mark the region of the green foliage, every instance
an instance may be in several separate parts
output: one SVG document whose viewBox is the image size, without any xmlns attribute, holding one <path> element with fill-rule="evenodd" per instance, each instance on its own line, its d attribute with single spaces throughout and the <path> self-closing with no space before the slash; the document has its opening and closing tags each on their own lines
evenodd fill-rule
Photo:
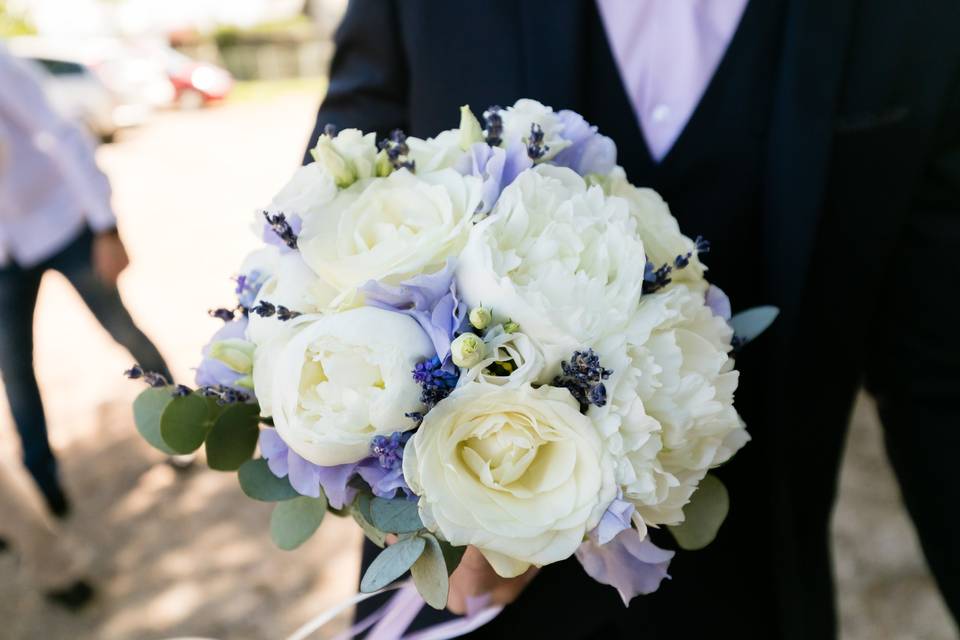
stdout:
<svg viewBox="0 0 960 640">
<path fill-rule="evenodd" d="M 255 450 L 259 435 L 259 406 L 251 404 L 235 404 L 224 409 L 216 419 L 206 438 L 206 451 L 208 464 L 213 469 L 221 471 L 233 471 L 239 469 L 242 464 L 250 460 Z"/>
<path fill-rule="evenodd" d="M 423 552 L 410 568 L 411 575 L 419 593 L 430 606 L 436 609 L 443 609 L 447 602 L 449 586 L 449 579 L 447 565 L 443 551 L 439 542 L 436 537 L 429 533 L 423 533 L 418 536 L 425 541 Z"/>
<path fill-rule="evenodd" d="M 153 447 L 168 455 L 172 455 L 176 452 L 166 444 L 161 435 L 160 418 L 165 408 L 173 400 L 170 387 L 162 388 L 147 388 L 136 397 L 133 406 L 133 411 L 136 428 L 143 438 Z"/>
<path fill-rule="evenodd" d="M 369 493 L 361 492 L 357 496 L 350 508 L 350 513 L 354 519 L 361 528 L 368 539 L 382 549 L 385 545 L 386 534 L 371 523 L 371 515 L 370 511 L 371 497 Z"/>
<path fill-rule="evenodd" d="M 196 394 L 190 394 L 183 396 L 173 397 L 165 407 L 160 417 L 160 433 L 163 440 L 173 451 L 179 454 L 188 454 L 193 452 L 202 445 L 213 424 L 214 417 L 208 399 Z"/>
<path fill-rule="evenodd" d="M 360 590 L 365 593 L 374 592 L 390 584 L 407 572 L 420 557 L 426 546 L 426 540 L 419 536 L 408 536 L 402 538 L 396 543 L 385 548 L 374 560 L 368 568 L 361 581 Z"/>
<path fill-rule="evenodd" d="M 416 532 L 424 527 L 419 515 L 417 502 L 401 498 L 388 500 L 374 496 L 370 504 L 370 521 L 375 527 L 384 532 L 400 534 Z"/>
<path fill-rule="evenodd" d="M 729 496 L 726 488 L 720 480 L 709 473 L 700 483 L 690 502 L 684 508 L 684 522 L 679 525 L 668 527 L 680 547 L 687 550 L 696 550 L 704 548 L 714 540 L 729 511 Z"/>
<path fill-rule="evenodd" d="M 328 502 L 322 491 L 319 498 L 314 498 L 303 496 L 280 502 L 274 508 L 271 518 L 270 530 L 272 539 L 279 548 L 286 550 L 294 550 L 310 538 L 320 525 L 326 512 Z"/>
<path fill-rule="evenodd" d="M 238 476 L 242 491 L 249 497 L 263 502 L 276 502 L 288 500 L 295 498 L 299 495 L 290 484 L 287 478 L 278 478 L 270 470 L 266 459 L 260 458 L 247 461 L 240 466 Z"/>
</svg>

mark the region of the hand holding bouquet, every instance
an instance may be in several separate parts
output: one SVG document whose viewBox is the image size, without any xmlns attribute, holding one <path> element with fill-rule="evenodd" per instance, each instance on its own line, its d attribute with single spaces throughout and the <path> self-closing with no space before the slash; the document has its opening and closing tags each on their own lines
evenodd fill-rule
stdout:
<svg viewBox="0 0 960 640">
<path fill-rule="evenodd" d="M 663 200 L 653 191 L 632 186 L 616 163 L 616 145 L 576 114 L 524 100 L 484 112 L 485 127 L 464 106 L 459 127 L 425 140 L 394 133 L 377 145 L 374 134 L 349 129 L 320 136 L 312 163 L 300 168 L 255 223 L 266 245 L 249 256 L 237 277 L 237 306 L 211 312 L 225 323 L 204 350 L 195 388 L 175 387 L 135 366 L 130 373 L 153 384 L 134 405 L 139 430 L 150 443 L 167 452 L 186 453 L 205 445 L 210 467 L 238 471 L 242 490 L 255 499 L 276 502 L 270 533 L 281 548 L 295 549 L 315 531 L 327 510 L 354 517 L 369 538 L 385 549 L 363 576 L 362 591 L 377 592 L 409 571 L 424 600 L 438 608 L 447 604 L 449 576 L 471 544 L 503 578 L 576 556 L 591 577 L 616 587 L 625 601 L 658 588 L 673 554 L 652 544 L 647 529 L 667 526 L 683 549 L 710 543 L 727 511 L 727 491 L 708 471 L 728 460 L 750 439 L 732 403 L 739 376 L 730 353 L 772 321 L 775 311 L 763 308 L 731 320 L 729 300 L 704 278 L 706 241 L 684 237 Z"/>
</svg>

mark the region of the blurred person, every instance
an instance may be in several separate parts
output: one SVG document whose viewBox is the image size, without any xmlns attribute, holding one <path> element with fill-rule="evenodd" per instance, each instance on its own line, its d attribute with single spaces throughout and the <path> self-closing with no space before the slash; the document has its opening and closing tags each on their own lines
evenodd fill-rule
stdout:
<svg viewBox="0 0 960 640">
<path fill-rule="evenodd" d="M 86 552 L 82 551 L 62 533 L 43 511 L 39 498 L 31 488 L 21 472 L 4 459 L 0 459 L 0 512 L 3 516 L 0 520 L 1 551 L 8 551 L 17 554 L 28 581 L 41 590 L 50 602 L 72 610 L 80 609 L 89 603 L 95 595 L 95 589 L 84 576 L 88 564 Z"/>
<path fill-rule="evenodd" d="M 741 375 L 736 401 L 753 441 L 717 473 L 733 495 L 733 505 L 716 541 L 703 551 L 676 555 L 658 592 L 623 606 L 613 589 L 590 580 L 574 559 L 546 567 L 536 576 L 504 581 L 482 559 L 459 567 L 451 582 L 450 605 L 460 611 L 470 596 L 487 591 L 509 607 L 470 637 L 647 638 L 702 638 L 728 631 L 740 638 L 828 639 L 837 635 L 828 530 L 844 439 L 854 399 L 862 381 L 877 400 L 889 455 L 930 567 L 955 618 L 960 614 L 960 479 L 952 468 L 960 446 L 960 340 L 957 336 L 960 220 L 960 5 L 950 0 L 917 3 L 840 0 L 492 0 L 485 2 L 410 0 L 352 0 L 337 35 L 328 93 L 320 109 L 310 147 L 328 124 L 386 135 L 395 128 L 423 138 L 457 125 L 458 107 L 469 104 L 478 116 L 490 105 L 508 105 L 522 97 L 578 112 L 618 144 L 618 160 L 632 183 L 659 191 L 687 234 L 712 240 L 709 280 L 724 288 L 739 309 L 774 303 L 782 312 L 772 331 L 736 358 Z M 676 548 L 665 531 L 650 531 L 657 546 Z M 372 600 L 359 606 L 361 616 L 370 611 Z M 377 551 L 367 545 L 365 564 Z"/>
<path fill-rule="evenodd" d="M 72 284 L 101 325 L 145 367 L 171 378 L 168 369 L 157 349 L 133 322 L 122 302 L 115 283 L 129 261 L 111 209 L 109 180 L 95 165 L 94 149 L 82 130 L 56 113 L 47 100 L 33 69 L 0 44 L 0 263 L 0 365 L 7 396 L 22 445 L 24 462 L 54 515 L 65 516 L 71 507 L 59 481 L 57 463 L 48 440 L 44 412 L 33 368 L 33 314 L 42 277 L 47 270 L 58 270 Z M 69 318 L 63 318 L 63 330 L 69 330 Z"/>
</svg>

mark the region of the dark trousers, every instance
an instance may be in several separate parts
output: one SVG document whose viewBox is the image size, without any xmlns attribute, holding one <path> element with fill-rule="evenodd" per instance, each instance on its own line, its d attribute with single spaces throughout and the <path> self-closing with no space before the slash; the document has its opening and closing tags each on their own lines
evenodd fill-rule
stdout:
<svg viewBox="0 0 960 640">
<path fill-rule="evenodd" d="M 56 270 L 67 278 L 100 323 L 116 341 L 128 349 L 138 363 L 147 369 L 160 372 L 169 377 L 169 372 L 160 354 L 150 341 L 136 326 L 124 306 L 115 286 L 105 284 L 94 271 L 92 263 L 93 234 L 87 230 L 57 254 L 34 267 L 23 268 L 13 264 L 0 269 L 0 369 L 14 421 L 21 440 L 24 464 L 44 494 L 59 490 L 57 463 L 49 444 L 44 413 L 33 367 L 33 315 L 42 276 L 48 269 Z M 70 318 L 62 318 L 64 331 L 70 331 Z"/>
</svg>

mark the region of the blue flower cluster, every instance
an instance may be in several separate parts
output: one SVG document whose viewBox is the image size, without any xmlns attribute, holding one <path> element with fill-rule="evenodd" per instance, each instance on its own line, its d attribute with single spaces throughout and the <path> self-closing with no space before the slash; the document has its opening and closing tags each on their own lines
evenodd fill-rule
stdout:
<svg viewBox="0 0 960 640">
<path fill-rule="evenodd" d="M 441 360 L 437 355 L 428 360 L 418 363 L 413 371 L 413 379 L 422 386 L 421 402 L 431 408 L 449 395 L 456 386 L 459 378 L 459 372 L 454 373 L 444 370 Z"/>
<path fill-rule="evenodd" d="M 388 436 L 375 436 L 371 442 L 371 452 L 374 457 L 378 459 L 380 466 L 387 470 L 393 470 L 401 468 L 405 443 L 409 440 L 412 432 L 395 432 Z"/>
</svg>

